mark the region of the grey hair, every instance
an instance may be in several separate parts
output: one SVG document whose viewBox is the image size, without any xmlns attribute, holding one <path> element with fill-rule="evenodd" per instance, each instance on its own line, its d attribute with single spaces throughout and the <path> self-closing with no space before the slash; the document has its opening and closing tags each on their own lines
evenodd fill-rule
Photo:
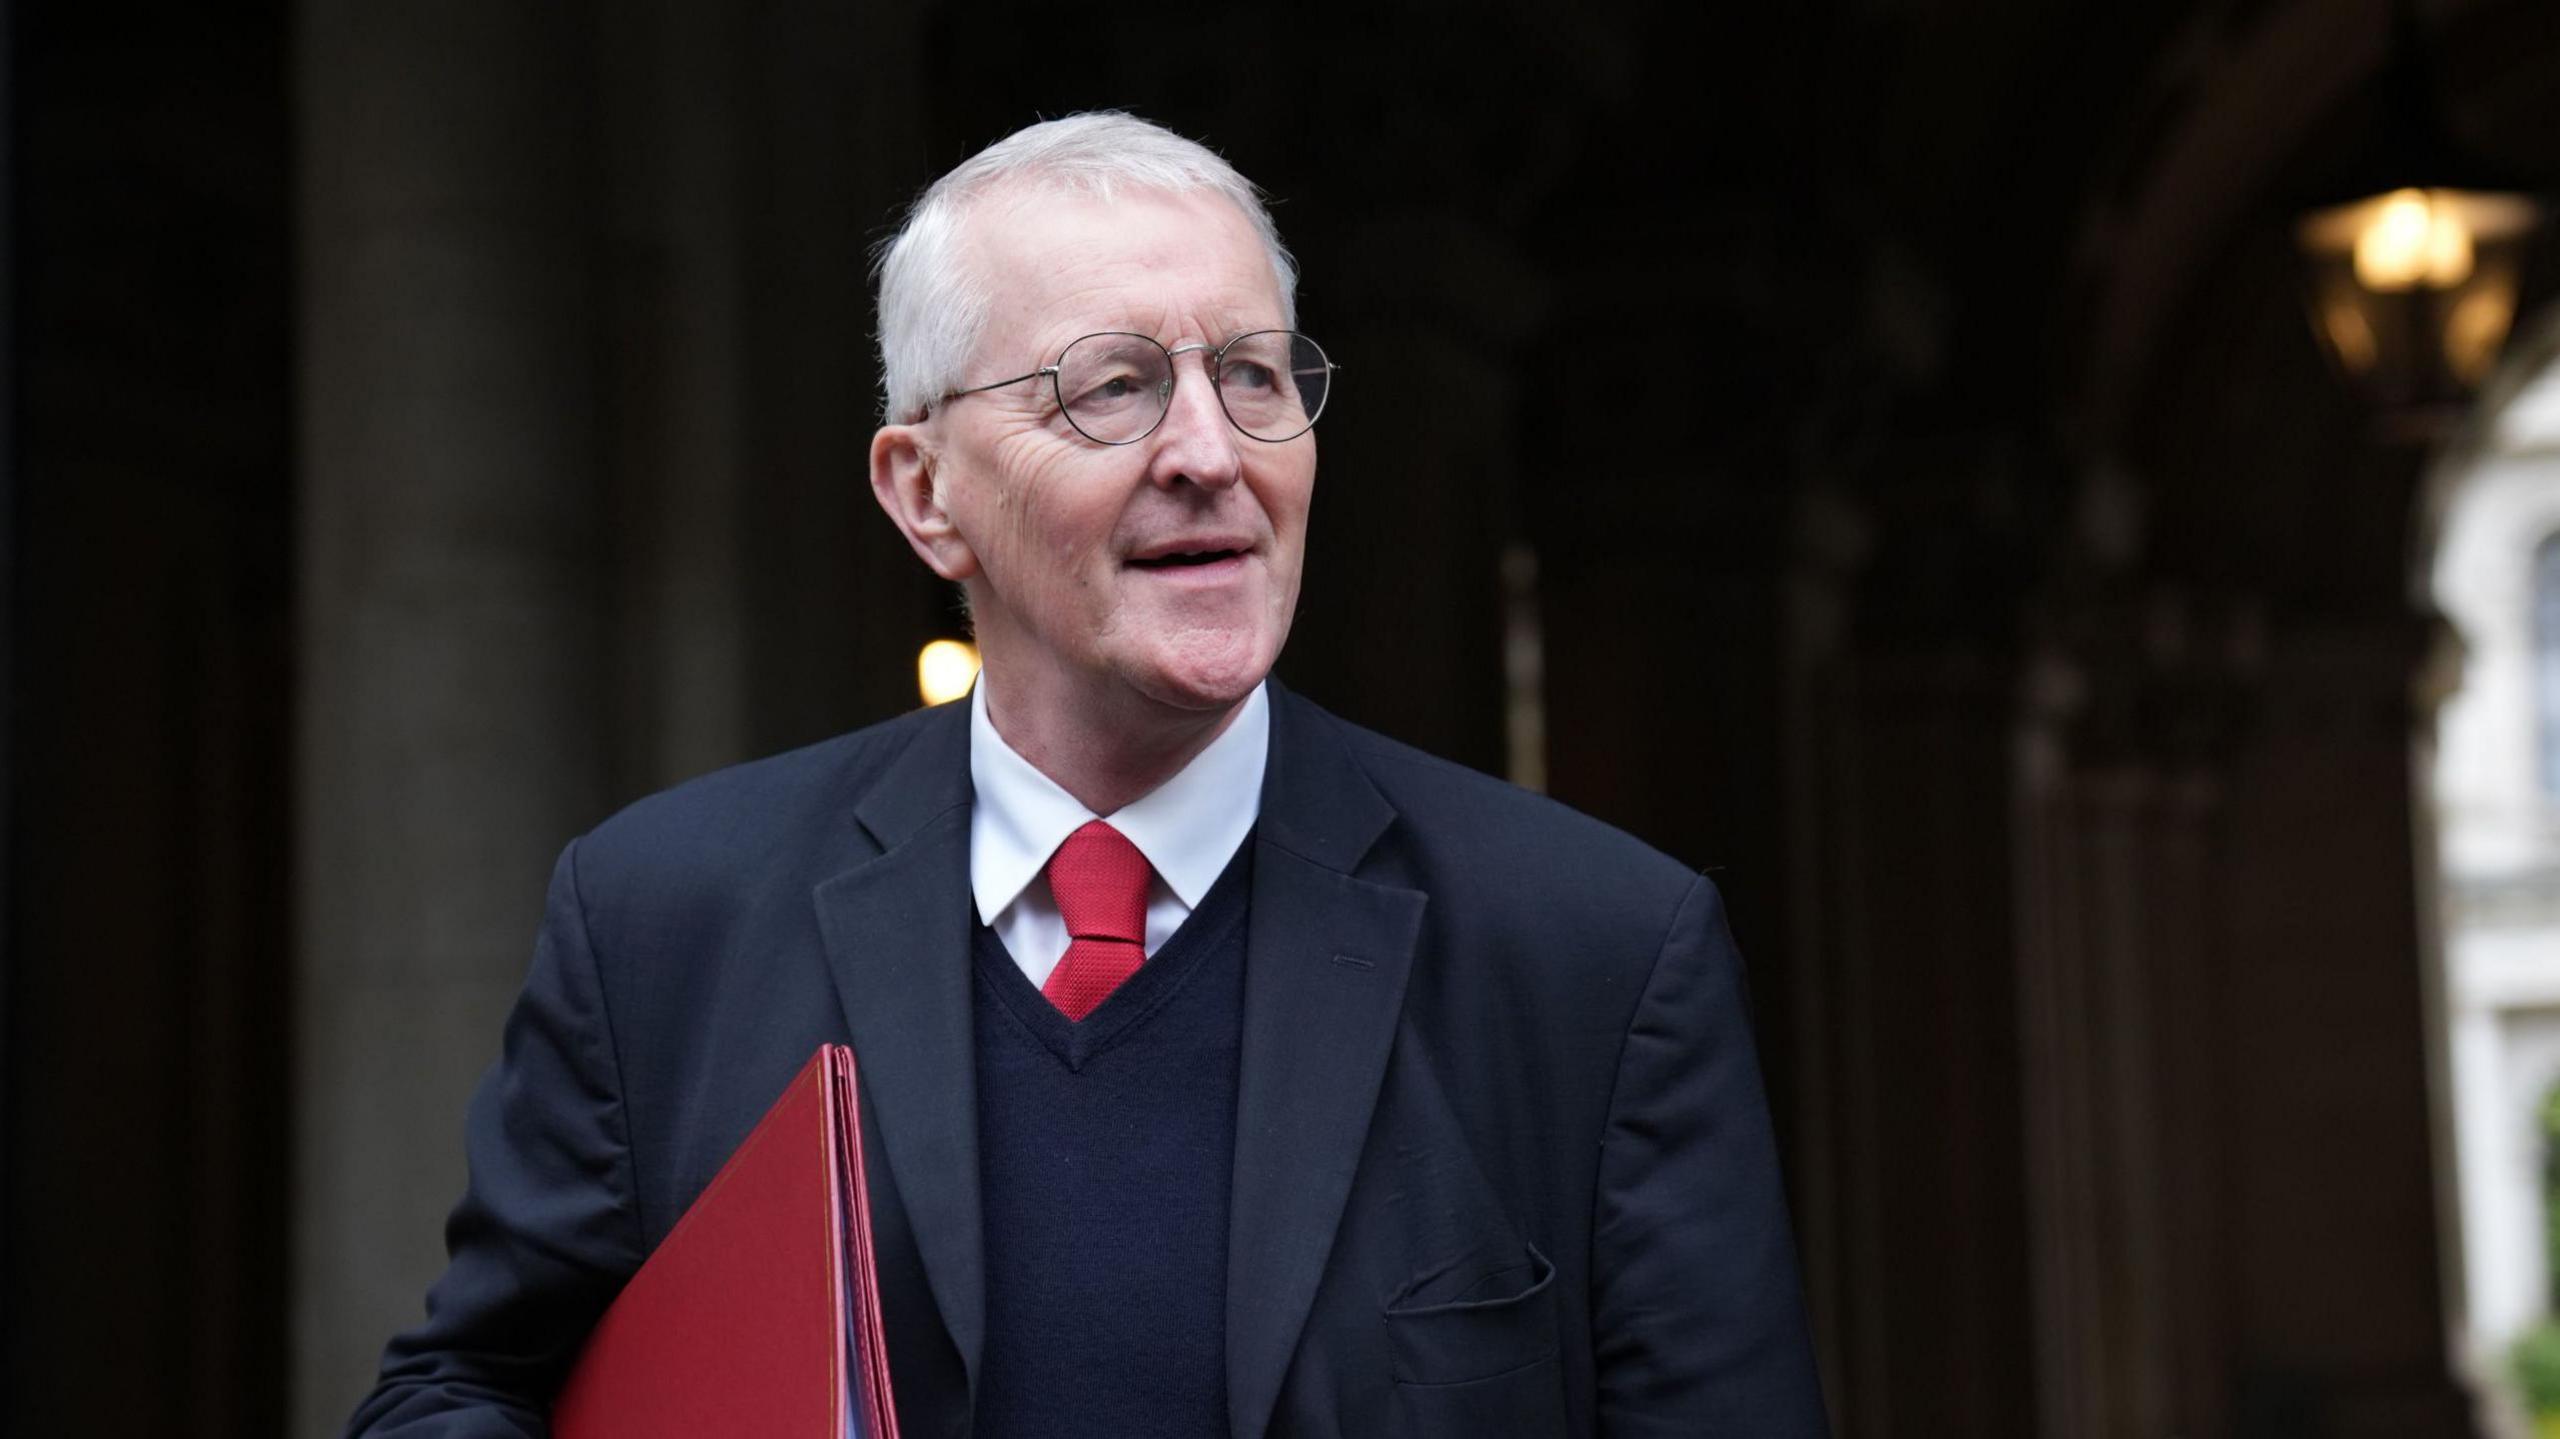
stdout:
<svg viewBox="0 0 2560 1439">
<path fill-rule="evenodd" d="M 1270 259 L 1281 297 L 1284 324 L 1294 328 L 1297 270 L 1256 187 L 1209 148 L 1123 111 L 1096 111 L 1033 124 L 985 148 L 929 186 L 910 208 L 898 232 L 877 251 L 878 343 L 885 419 L 912 424 L 938 398 L 959 385 L 985 331 L 994 296 L 965 251 L 964 222 L 972 205 L 1003 185 L 1022 184 L 1109 201 L 1119 188 L 1179 193 L 1209 191 L 1227 198 L 1250 220 Z"/>
</svg>

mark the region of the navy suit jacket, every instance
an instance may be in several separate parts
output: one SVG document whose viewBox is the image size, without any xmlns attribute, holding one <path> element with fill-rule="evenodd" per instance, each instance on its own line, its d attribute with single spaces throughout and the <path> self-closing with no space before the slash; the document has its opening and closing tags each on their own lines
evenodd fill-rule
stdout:
<svg viewBox="0 0 2560 1439">
<path fill-rule="evenodd" d="M 1229 1244 L 1226 1345 L 1232 1435 L 1721 1435 L 1784 1439 L 1825 1432 L 1739 959 L 1712 883 L 1625 835 L 1550 802 L 1356 728 L 1274 685 L 1271 751 L 1253 858 Z M 857 1053 L 884 1314 L 902 1433 L 912 1439 L 967 1435 L 984 1334 L 984 1253 L 974 1092 L 967 705 L 954 703 L 690 783 L 637 804 L 569 846 L 556 869 L 532 971 L 466 1124 L 470 1174 L 424 1325 L 396 1338 L 349 1432 L 385 1436 L 543 1434 L 546 1403 L 594 1320 L 820 1042 L 849 1042 Z"/>
</svg>

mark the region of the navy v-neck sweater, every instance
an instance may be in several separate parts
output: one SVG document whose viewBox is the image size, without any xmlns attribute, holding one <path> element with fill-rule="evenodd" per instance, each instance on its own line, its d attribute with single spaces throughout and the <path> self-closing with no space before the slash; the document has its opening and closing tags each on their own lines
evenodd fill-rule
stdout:
<svg viewBox="0 0 2560 1439">
<path fill-rule="evenodd" d="M 974 1432 L 989 1439 L 1125 1439 L 1226 1433 L 1225 1283 L 1251 836 L 1199 906 L 1162 948 L 1081 1022 L 1069 1021 L 1034 988 L 990 929 L 976 930 L 974 1002 L 987 1317 Z"/>
</svg>

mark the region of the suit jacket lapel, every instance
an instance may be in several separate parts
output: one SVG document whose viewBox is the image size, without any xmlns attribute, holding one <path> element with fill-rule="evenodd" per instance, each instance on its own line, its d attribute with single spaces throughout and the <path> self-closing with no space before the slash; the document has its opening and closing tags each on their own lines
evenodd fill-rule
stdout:
<svg viewBox="0 0 2560 1439">
<path fill-rule="evenodd" d="M 954 704 L 932 718 L 855 811 L 884 853 L 815 887 L 813 899 L 857 1062 L 859 1083 L 870 1095 L 886 1155 L 938 1307 L 963 1363 L 974 1399 L 984 1335 L 984 1285 L 969 951 L 972 913 L 967 887 L 970 803 L 967 706 Z"/>
<path fill-rule="evenodd" d="M 1361 879 L 1355 870 L 1396 814 L 1352 760 L 1332 719 L 1274 683 L 1271 751 L 1256 834 L 1231 1207 L 1226 1336 L 1231 1424 L 1238 1439 L 1264 1434 L 1331 1249 L 1395 1035 L 1426 898 L 1419 892 Z M 813 896 L 835 983 L 885 1152 L 934 1296 L 975 1395 L 984 1337 L 984 1271 L 971 1002 L 967 708 L 956 704 L 930 719 L 855 811 L 883 853 L 818 885 Z"/>
<path fill-rule="evenodd" d="M 1421 892 L 1369 882 L 1352 873 L 1395 813 L 1353 762 L 1331 718 L 1274 684 L 1271 752 L 1258 824 L 1248 934 L 1227 1288 L 1227 1354 L 1231 1424 L 1236 1439 L 1256 1439 L 1266 1428 L 1333 1243 L 1393 1042 L 1425 903 Z"/>
</svg>

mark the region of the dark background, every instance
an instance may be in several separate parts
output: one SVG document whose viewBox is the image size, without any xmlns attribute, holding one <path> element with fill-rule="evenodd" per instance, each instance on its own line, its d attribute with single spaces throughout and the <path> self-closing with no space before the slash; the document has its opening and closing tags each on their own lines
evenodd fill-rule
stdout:
<svg viewBox="0 0 2560 1439">
<path fill-rule="evenodd" d="M 2429 1090 L 2426 859 L 2409 769 L 2441 636 L 2413 583 L 2428 555 L 2426 447 L 2379 431 L 2314 351 L 2288 231 L 2295 207 L 2376 143 L 2384 12 L 2349 0 L 1564 7 L 1524 3 L 1162 9 L 659 1 L 635 6 L 17 4 L 6 7 L 6 467 L 0 470 L 0 645 L 6 668 L 0 1058 L 0 1428 L 11 1434 L 321 1433 L 365 1377 L 337 1369 L 341 1235 L 337 1096 L 385 1082 L 338 1020 L 328 935 L 408 922 L 321 894 L 338 864 L 461 887 L 474 871 L 344 779 L 434 759 L 467 838 L 477 755 L 563 779 L 538 816 L 483 814 L 529 857 L 680 774 L 846 729 L 911 705 L 914 649 L 956 621 L 864 492 L 874 408 L 865 257 L 907 195 L 981 145 L 1038 116 L 1116 104 L 1208 141 L 1269 190 L 1305 273 L 1300 321 L 1343 361 L 1287 679 L 1338 711 L 1476 767 L 1506 769 L 1504 613 L 1533 600 L 1543 631 L 1544 779 L 1551 792 L 1716 873 L 1747 951 L 1836 1424 L 1844 1435 L 2449 1435 L 2476 1432 L 2449 1365 Z M 2560 9 L 2543 0 L 2421 4 L 2431 74 L 2464 145 L 2546 185 L 2560 178 Z M 557 692 L 441 695 L 504 737 L 487 747 L 387 734 L 362 679 L 464 608 L 525 645 Z M 445 235 L 455 194 L 525 242 L 464 308 L 381 256 L 383 233 Z M 455 524 L 436 543 L 499 568 L 421 572 L 396 623 L 343 634 L 351 569 L 396 549 L 415 513 Z M 481 967 L 517 973 L 543 873 L 509 847 L 499 886 L 518 941 Z M 437 1093 L 398 1141 L 451 1165 L 459 1101 Z M 502 363 L 403 391 L 450 338 Z"/>
</svg>

